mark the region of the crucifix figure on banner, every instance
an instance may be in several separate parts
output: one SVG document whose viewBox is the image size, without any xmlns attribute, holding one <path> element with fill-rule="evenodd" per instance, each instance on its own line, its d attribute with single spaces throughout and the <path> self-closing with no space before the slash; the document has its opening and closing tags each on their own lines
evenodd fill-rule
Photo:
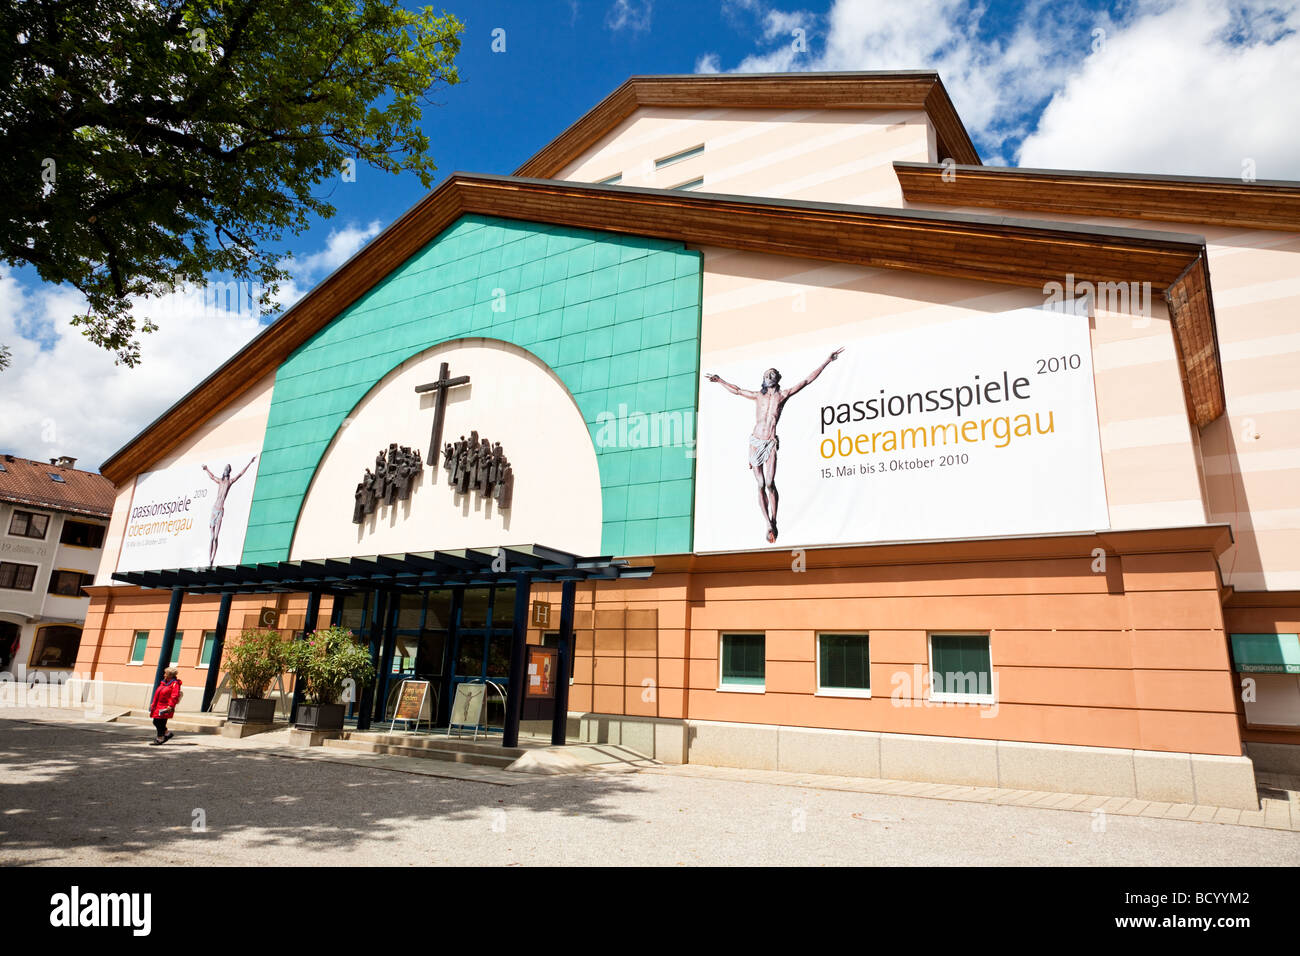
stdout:
<svg viewBox="0 0 1300 956">
<path fill-rule="evenodd" d="M 425 464 L 430 464 L 436 469 L 439 454 L 441 450 L 441 439 L 449 390 L 453 387 L 470 383 L 470 377 L 466 375 L 450 378 L 448 362 L 441 363 L 438 380 L 414 388 L 417 394 L 433 391 L 436 392 L 435 417 L 432 427 L 430 449 L 425 459 Z"/>
</svg>

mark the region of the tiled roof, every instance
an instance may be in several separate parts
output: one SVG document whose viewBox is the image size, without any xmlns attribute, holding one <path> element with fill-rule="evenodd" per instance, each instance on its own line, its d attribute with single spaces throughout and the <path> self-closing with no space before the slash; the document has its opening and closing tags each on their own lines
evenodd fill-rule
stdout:
<svg viewBox="0 0 1300 956">
<path fill-rule="evenodd" d="M 4 454 L 0 459 L 0 501 L 32 505 L 54 510 L 107 518 L 111 515 L 115 494 L 115 486 L 104 475 L 46 462 L 41 462 Z"/>
</svg>

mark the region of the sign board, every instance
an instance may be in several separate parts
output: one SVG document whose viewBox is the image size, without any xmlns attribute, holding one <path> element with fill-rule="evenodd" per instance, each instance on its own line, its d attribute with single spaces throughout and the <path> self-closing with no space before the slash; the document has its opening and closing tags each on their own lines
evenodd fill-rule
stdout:
<svg viewBox="0 0 1300 956">
<path fill-rule="evenodd" d="M 189 460 L 137 476 L 117 571 L 133 571 L 237 564 L 241 559 L 261 446 L 242 446 L 213 451 L 206 458 Z"/>
<path fill-rule="evenodd" d="M 703 358 L 700 388 L 695 539 L 698 551 L 722 551 L 936 539 L 1076 532 L 1110 527 L 1103 479 L 1088 316 L 1028 307 L 870 335 L 867 322 L 799 338 L 797 348 L 779 341 L 741 361 L 734 351 Z M 765 382 L 773 365 L 787 399 Z"/>
<path fill-rule="evenodd" d="M 274 629 L 278 626 L 279 612 L 277 608 L 271 607 L 263 607 L 259 610 L 258 617 L 258 626 L 262 628 Z"/>
<path fill-rule="evenodd" d="M 530 623 L 534 626 L 545 627 L 550 625 L 551 605 L 545 602 L 533 601 L 531 605 L 531 614 Z"/>
<path fill-rule="evenodd" d="M 429 682 L 425 680 L 404 680 L 399 694 L 395 712 L 394 720 L 418 721 L 429 718 L 429 709 L 427 705 Z"/>
<path fill-rule="evenodd" d="M 526 695 L 533 698 L 553 698 L 555 691 L 555 675 L 558 669 L 558 650 L 553 648 L 529 645 L 527 649 L 527 672 Z"/>
<path fill-rule="evenodd" d="M 452 726 L 477 726 L 483 724 L 487 685 L 479 683 L 460 683 L 453 701 L 449 723 Z"/>
</svg>

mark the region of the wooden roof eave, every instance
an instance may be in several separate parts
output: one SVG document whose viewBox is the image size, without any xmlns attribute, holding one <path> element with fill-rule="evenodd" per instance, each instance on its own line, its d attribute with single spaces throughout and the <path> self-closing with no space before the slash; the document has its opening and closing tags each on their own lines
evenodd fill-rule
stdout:
<svg viewBox="0 0 1300 956">
<path fill-rule="evenodd" d="M 477 214 L 765 253 L 1039 288 L 1072 272 L 1078 281 L 1111 282 L 1147 281 L 1163 293 L 1204 254 L 1203 237 L 956 213 L 880 208 L 457 173 L 452 176 L 380 234 L 102 465 L 100 472 L 118 485 L 152 465 L 278 366 L 303 343 L 464 214 Z M 1213 319 L 1208 274 L 1202 276 L 1205 298 L 1189 297 L 1196 305 L 1184 322 L 1189 336 L 1198 341 L 1214 329 L 1193 333 L 1195 325 Z M 1223 392 L 1217 358 L 1189 380 Z"/>
</svg>

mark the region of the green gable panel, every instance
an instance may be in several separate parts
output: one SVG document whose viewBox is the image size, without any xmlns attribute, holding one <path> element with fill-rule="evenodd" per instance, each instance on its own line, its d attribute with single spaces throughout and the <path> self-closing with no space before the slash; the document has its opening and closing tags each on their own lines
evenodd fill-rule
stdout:
<svg viewBox="0 0 1300 956">
<path fill-rule="evenodd" d="M 603 488 L 602 551 L 613 554 L 681 553 L 691 551 L 694 467 L 693 444 L 698 386 L 702 256 L 679 243 L 481 216 L 465 216 L 392 272 L 291 355 L 278 369 L 243 554 L 243 562 L 287 560 L 301 503 L 330 441 L 348 415 L 376 383 L 400 363 L 438 344 L 470 336 L 500 339 L 527 350 L 551 367 L 571 392 L 591 434 Z M 625 423 L 637 413 L 658 416 L 647 443 L 646 430 Z"/>
</svg>

